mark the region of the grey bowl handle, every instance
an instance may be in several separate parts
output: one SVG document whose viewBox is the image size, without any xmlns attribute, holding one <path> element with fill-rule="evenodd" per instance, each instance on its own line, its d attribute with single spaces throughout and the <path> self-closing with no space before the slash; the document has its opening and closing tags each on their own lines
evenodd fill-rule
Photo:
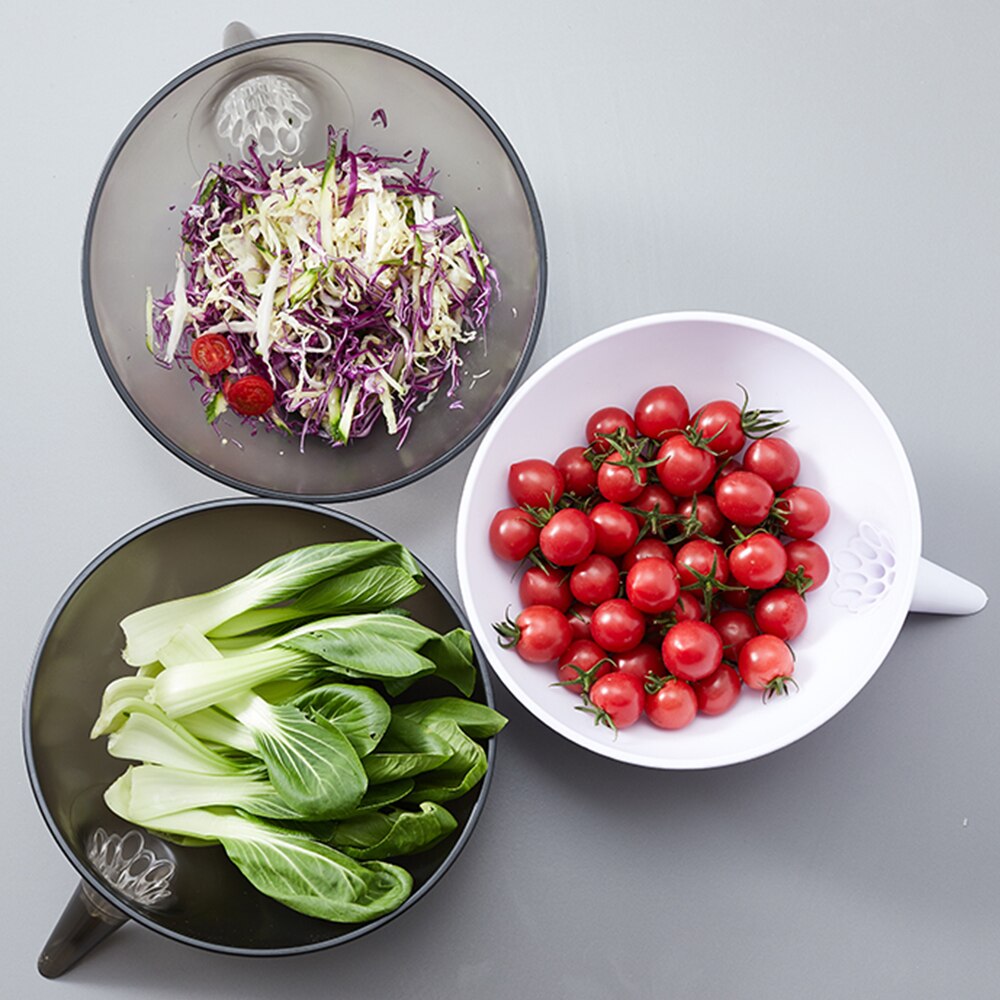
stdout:
<svg viewBox="0 0 1000 1000">
<path fill-rule="evenodd" d="M 223 49 L 228 48 L 253 40 L 258 37 L 244 22 L 233 21 L 225 26 L 223 33 Z"/>
<path fill-rule="evenodd" d="M 62 975 L 74 966 L 87 954 L 127 921 L 128 917 L 98 894 L 85 882 L 81 881 L 52 932 L 38 959 L 37 967 L 40 974 L 46 978 L 53 979 Z"/>
</svg>

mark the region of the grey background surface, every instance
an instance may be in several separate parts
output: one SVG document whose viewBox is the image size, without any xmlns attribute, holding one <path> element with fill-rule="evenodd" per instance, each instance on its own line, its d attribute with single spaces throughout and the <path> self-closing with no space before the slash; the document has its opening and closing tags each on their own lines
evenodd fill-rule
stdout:
<svg viewBox="0 0 1000 1000">
<path fill-rule="evenodd" d="M 3 995 L 9 997 L 636 997 L 988 998 L 998 996 L 1000 904 L 997 685 L 998 350 L 1000 9 L 988 2 L 683 2 L 316 5 L 302 2 L 18 4 L 5 12 L 2 185 L 5 369 L 2 603 L 6 697 L 1 700 Z M 499 705 L 509 716 L 486 812 L 465 854 L 429 898 L 380 932 L 343 948 L 294 960 L 241 960 L 201 953 L 129 925 L 60 982 L 39 979 L 34 959 L 76 881 L 38 815 L 22 768 L 19 695 L 47 613 L 80 568 L 112 540 L 163 511 L 228 493 L 171 457 L 130 417 L 102 373 L 85 327 L 79 292 L 79 246 L 90 195 L 107 151 L 135 110 L 168 79 L 218 47 L 225 22 L 242 17 L 262 33 L 321 30 L 368 36 L 417 54 L 469 89 L 497 119 L 524 160 L 542 206 L 551 255 L 547 315 L 532 368 L 577 338 L 623 318 L 674 308 L 716 308 L 765 318 L 814 340 L 850 367 L 881 401 L 909 452 L 923 503 L 926 555 L 986 586 L 995 603 L 971 620 L 911 617 L 885 664 L 858 698 L 822 729 L 781 753 L 737 767 L 701 773 L 651 773 L 590 755 L 548 732 L 501 690 Z M 411 546 L 456 590 L 452 524 L 471 451 L 409 489 L 348 508 Z"/>
</svg>

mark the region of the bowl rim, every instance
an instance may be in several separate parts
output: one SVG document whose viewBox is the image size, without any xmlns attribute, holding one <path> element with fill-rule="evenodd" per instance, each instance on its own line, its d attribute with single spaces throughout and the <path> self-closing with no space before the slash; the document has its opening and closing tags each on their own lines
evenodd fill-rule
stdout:
<svg viewBox="0 0 1000 1000">
<path fill-rule="evenodd" d="M 588 735 L 577 731 L 536 703 L 512 675 L 494 645 L 484 639 L 480 642 L 492 669 L 515 698 L 542 723 L 574 743 L 590 751 L 621 762 L 662 770 L 699 770 L 733 765 L 768 755 L 794 743 L 813 732 L 838 714 L 870 682 L 898 637 L 914 593 L 922 539 L 922 526 L 919 499 L 911 466 L 895 428 L 874 396 L 852 372 L 826 351 L 801 336 L 776 325 L 739 314 L 706 310 L 686 310 L 645 315 L 617 323 L 594 332 L 565 348 L 534 372 L 518 389 L 477 447 L 462 489 L 456 527 L 456 561 L 461 596 L 473 625 L 473 633 L 479 637 L 479 623 L 466 543 L 470 530 L 471 485 L 480 476 L 491 444 L 502 431 L 508 415 L 534 387 L 568 359 L 587 350 L 593 344 L 651 326 L 693 322 L 725 323 L 750 328 L 804 350 L 845 380 L 881 425 L 888 443 L 899 464 L 913 515 L 913 534 L 909 540 L 916 556 L 906 576 L 897 579 L 904 598 L 894 628 L 884 630 L 881 641 L 873 649 L 871 669 L 854 689 L 826 704 L 821 710 L 774 739 L 763 741 L 746 750 L 690 759 L 662 759 L 649 754 L 624 750 L 616 745 L 600 743 Z"/>
<path fill-rule="evenodd" d="M 539 335 L 546 302 L 548 268 L 545 235 L 539 204 L 525 169 L 515 149 L 496 121 L 471 94 L 437 68 L 410 54 L 380 42 L 351 35 L 328 33 L 292 33 L 262 37 L 226 48 L 193 64 L 158 90 L 131 119 L 113 145 L 98 178 L 86 218 L 81 259 L 82 290 L 84 309 L 91 338 L 103 369 L 126 407 L 152 437 L 179 459 L 206 476 L 229 487 L 261 497 L 308 501 L 319 503 L 342 502 L 385 494 L 427 476 L 452 460 L 480 436 L 514 392 L 532 356 Z M 316 42 L 356 46 L 401 60 L 431 77 L 466 103 L 495 137 L 511 164 L 527 202 L 538 252 L 538 298 L 524 347 L 504 390 L 476 425 L 431 462 L 388 483 L 363 489 L 336 493 L 298 493 L 252 484 L 220 471 L 192 455 L 167 436 L 143 411 L 118 375 L 102 338 L 94 304 L 90 271 L 94 227 L 107 180 L 122 151 L 136 129 L 165 97 L 207 68 L 246 52 L 287 44 Z"/>
<path fill-rule="evenodd" d="M 243 506 L 290 508 L 328 517 L 360 529 L 383 541 L 395 541 L 389 535 L 354 516 L 301 501 L 250 497 L 234 497 L 200 502 L 164 513 L 133 529 L 110 544 L 80 571 L 62 595 L 44 625 L 32 662 L 22 701 L 22 749 L 33 795 L 50 834 L 85 883 L 113 906 L 138 923 L 167 938 L 208 951 L 248 957 L 280 957 L 319 951 L 349 942 L 380 928 L 410 908 L 438 883 L 464 849 L 482 813 L 492 780 L 496 755 L 496 737 L 486 740 L 487 768 L 465 826 L 441 863 L 428 879 L 395 910 L 328 940 L 275 948 L 246 948 L 207 941 L 165 927 L 126 899 L 118 896 L 88 868 L 62 835 L 40 788 L 34 760 L 30 719 L 33 694 L 42 655 L 52 631 L 63 611 L 82 585 L 106 560 L 137 538 L 162 525 L 200 512 Z M 426 579 L 444 599 L 463 628 L 469 630 L 487 705 L 495 707 L 493 690 L 485 659 L 462 607 L 434 573 L 414 553 L 414 558 Z"/>
</svg>

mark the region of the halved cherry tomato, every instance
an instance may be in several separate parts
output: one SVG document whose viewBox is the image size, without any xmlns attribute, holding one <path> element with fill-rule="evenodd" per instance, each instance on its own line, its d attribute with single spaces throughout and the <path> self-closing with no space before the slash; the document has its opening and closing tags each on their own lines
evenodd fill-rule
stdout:
<svg viewBox="0 0 1000 1000">
<path fill-rule="evenodd" d="M 569 585 L 573 598 L 583 604 L 595 607 L 617 596 L 620 585 L 618 566 L 610 557 L 598 553 L 593 553 L 575 566 L 570 577 Z"/>
<path fill-rule="evenodd" d="M 748 448 L 743 461 L 744 468 L 759 475 L 767 481 L 775 491 L 779 492 L 793 485 L 800 471 L 800 460 L 795 448 L 782 438 L 768 437 L 754 441 Z"/>
<path fill-rule="evenodd" d="M 581 447 L 572 447 L 561 453 L 554 463 L 556 468 L 563 475 L 565 491 L 570 494 L 579 498 L 585 498 L 593 493 L 597 485 L 597 474 L 590 462 L 585 456 L 585 449 Z"/>
<path fill-rule="evenodd" d="M 215 375 L 232 365 L 235 356 L 233 350 L 226 337 L 219 333 L 207 333 L 194 339 L 191 346 L 191 359 L 198 368 L 210 375 Z"/>
<path fill-rule="evenodd" d="M 796 540 L 786 543 L 785 548 L 787 559 L 787 572 L 794 575 L 801 569 L 803 575 L 811 581 L 806 590 L 816 590 L 825 582 L 829 575 L 830 563 L 825 551 L 818 543 L 810 540 Z"/>
<path fill-rule="evenodd" d="M 649 390 L 639 399 L 634 412 L 635 426 L 642 435 L 658 440 L 663 440 L 672 433 L 683 431 L 690 419 L 689 403 L 679 389 L 672 385 L 654 387 Z"/>
<path fill-rule="evenodd" d="M 689 725 L 696 717 L 698 705 L 696 694 L 691 685 L 677 678 L 670 678 L 656 692 L 646 695 L 645 704 L 646 714 L 652 723 L 662 729 L 677 730 Z"/>
<path fill-rule="evenodd" d="M 680 583 L 677 570 L 670 560 L 656 558 L 648 558 L 637 561 L 628 572 L 626 579 L 626 594 L 630 603 L 640 611 L 649 614 L 661 614 L 673 608 L 680 594 Z"/>
<path fill-rule="evenodd" d="M 591 620 L 591 632 L 593 640 L 603 648 L 613 653 L 625 652 L 635 647 L 641 642 L 646 630 L 646 618 L 625 599 L 615 598 L 604 602 L 594 610 Z"/>
<path fill-rule="evenodd" d="M 544 557 L 551 563 L 558 566 L 572 566 L 582 561 L 593 551 L 596 538 L 595 526 L 589 517 L 580 510 L 573 508 L 566 508 L 556 512 L 540 531 L 539 538 L 539 546 Z"/>
<path fill-rule="evenodd" d="M 661 649 L 662 658 L 667 671 L 682 680 L 695 681 L 706 677 L 718 668 L 722 660 L 722 641 L 718 632 L 709 624 L 699 621 L 684 621 L 669 630 L 664 638 Z"/>
<path fill-rule="evenodd" d="M 489 541 L 494 554 L 503 560 L 517 562 L 525 558 L 539 542 L 539 528 L 528 513 L 516 507 L 502 509 L 495 514 L 489 529 Z"/>
<path fill-rule="evenodd" d="M 531 566 L 526 570 L 519 583 L 519 598 L 522 606 L 537 605 L 548 605 L 564 613 L 569 609 L 573 601 L 573 597 L 565 571 L 552 568 L 542 568 L 538 566 Z"/>
<path fill-rule="evenodd" d="M 741 689 L 741 680 L 737 670 L 724 662 L 710 675 L 692 685 L 697 701 L 698 708 L 704 715 L 715 716 L 728 711 L 737 702 Z"/>
<path fill-rule="evenodd" d="M 767 518 L 774 500 L 774 492 L 768 482 L 756 473 L 740 470 L 731 473 L 715 485 L 715 497 L 718 508 L 722 515 L 740 527 L 754 527 L 761 524 Z"/>
<path fill-rule="evenodd" d="M 667 438 L 660 447 L 657 453 L 656 473 L 660 481 L 670 493 L 676 496 L 691 496 L 704 490 L 712 480 L 716 469 L 716 459 L 710 452 L 694 445 L 683 435 L 676 434 Z"/>
<path fill-rule="evenodd" d="M 575 693 L 583 693 L 582 675 L 589 675 L 590 684 L 616 668 L 605 650 L 591 640 L 576 640 L 570 644 L 560 658 L 557 673 L 560 682 L 576 682 L 561 685 Z"/>
<path fill-rule="evenodd" d="M 564 481 L 562 473 L 552 464 L 540 459 L 529 459 L 511 464 L 508 475 L 508 489 L 515 503 L 520 506 L 545 507 L 555 503 L 562 497 L 564 490 Z"/>
<path fill-rule="evenodd" d="M 762 532 L 753 534 L 733 547 L 729 554 L 729 568 L 733 579 L 744 586 L 756 589 L 766 589 L 777 585 L 784 577 L 787 567 L 787 556 L 785 548 L 775 536 Z"/>
<path fill-rule="evenodd" d="M 613 446 L 604 438 L 622 429 L 630 438 L 635 436 L 636 428 L 631 415 L 619 407 L 609 406 L 596 411 L 589 419 L 586 426 L 586 437 L 594 453 L 603 454 L 611 450 Z"/>
<path fill-rule="evenodd" d="M 828 522 L 830 515 L 830 508 L 824 496 L 818 490 L 801 486 L 793 486 L 780 494 L 776 507 L 787 516 L 782 528 L 784 533 L 796 539 L 807 539 L 822 529 Z"/>
<path fill-rule="evenodd" d="M 645 698 L 645 693 L 642 681 L 632 675 L 618 670 L 598 679 L 591 688 L 589 695 L 591 702 L 599 709 L 603 711 L 614 728 L 619 729 L 625 728 L 635 723 L 642 715 Z"/>
<path fill-rule="evenodd" d="M 274 404 L 275 394 L 271 384 L 261 376 L 248 375 L 231 382 L 227 382 L 224 387 L 224 395 L 230 407 L 237 413 L 247 416 L 258 416 L 264 413 Z"/>
<path fill-rule="evenodd" d="M 761 632 L 775 636 L 786 641 L 790 641 L 798 636 L 805 628 L 808 616 L 806 603 L 796 591 L 789 588 L 775 588 L 762 595 L 754 608 L 754 619 Z"/>
<path fill-rule="evenodd" d="M 598 503 L 591 511 L 589 517 L 596 531 L 595 550 L 606 555 L 617 557 L 628 551 L 635 543 L 638 537 L 639 529 L 634 517 L 620 504 L 611 502 Z"/>
</svg>

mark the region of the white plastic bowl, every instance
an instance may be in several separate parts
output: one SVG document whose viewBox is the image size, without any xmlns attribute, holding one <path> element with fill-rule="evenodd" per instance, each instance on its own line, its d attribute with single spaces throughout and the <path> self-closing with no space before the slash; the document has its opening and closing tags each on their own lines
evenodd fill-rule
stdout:
<svg viewBox="0 0 1000 1000">
<path fill-rule="evenodd" d="M 859 692 L 887 655 L 909 610 L 971 614 L 987 602 L 983 590 L 921 558 L 921 521 L 915 481 L 899 438 L 876 400 L 848 370 L 818 347 L 783 329 L 745 317 L 707 312 L 684 312 L 651 316 L 618 324 L 576 343 L 543 366 L 514 395 L 494 421 L 478 449 L 464 487 L 456 530 L 459 584 L 472 626 L 498 677 L 534 716 L 578 745 L 614 759 L 655 768 L 692 769 L 728 765 L 770 753 L 808 734 L 833 716 Z M 595 408 L 611 404 L 631 410 L 643 391 L 657 384 L 677 384 L 694 407 L 716 398 L 740 399 L 739 383 L 748 389 L 753 407 L 780 407 L 790 422 L 781 433 L 801 454 L 800 483 L 820 489 L 831 503 L 831 520 L 818 538 L 832 558 L 831 578 L 808 599 L 809 625 L 795 643 L 797 692 L 766 704 L 747 691 L 723 717 L 700 717 L 678 733 L 658 730 L 645 719 L 616 735 L 573 707 L 580 702 L 563 688 L 553 687 L 554 667 L 531 665 L 498 646 L 491 622 L 502 619 L 507 607 L 519 608 L 513 566 L 494 557 L 486 536 L 494 512 L 511 504 L 505 483 L 510 463 L 529 457 L 555 458 L 568 446 L 584 443 L 584 424 Z"/>
</svg>

